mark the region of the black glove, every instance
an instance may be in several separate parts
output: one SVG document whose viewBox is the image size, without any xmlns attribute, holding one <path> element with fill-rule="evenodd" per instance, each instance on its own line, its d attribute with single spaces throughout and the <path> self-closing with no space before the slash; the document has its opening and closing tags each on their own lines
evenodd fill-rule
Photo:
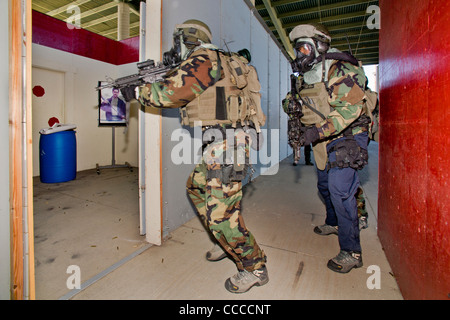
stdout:
<svg viewBox="0 0 450 320">
<path fill-rule="evenodd" d="M 136 86 L 132 85 L 130 85 L 120 89 L 120 90 L 126 102 L 128 102 L 136 98 L 136 95 L 135 90 Z"/>
<path fill-rule="evenodd" d="M 301 128 L 302 134 L 300 140 L 300 142 L 302 146 L 309 145 L 312 143 L 313 143 L 320 139 L 319 132 L 316 126 L 311 126 L 309 127 L 303 127 Z"/>
</svg>

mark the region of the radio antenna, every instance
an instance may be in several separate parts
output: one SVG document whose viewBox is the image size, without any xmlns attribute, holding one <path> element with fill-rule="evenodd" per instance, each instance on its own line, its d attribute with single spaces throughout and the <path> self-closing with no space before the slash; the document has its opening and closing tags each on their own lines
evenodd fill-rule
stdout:
<svg viewBox="0 0 450 320">
<path fill-rule="evenodd" d="M 348 45 L 350 54 L 352 54 L 353 56 L 351 46 L 349 40 L 347 32 L 346 34 L 346 38 Z"/>
<path fill-rule="evenodd" d="M 231 51 L 228 46 L 227 42 L 223 39 L 223 41 L 227 49 L 229 54 L 231 54 Z M 235 41 L 233 41 L 228 42 L 231 43 Z"/>
</svg>

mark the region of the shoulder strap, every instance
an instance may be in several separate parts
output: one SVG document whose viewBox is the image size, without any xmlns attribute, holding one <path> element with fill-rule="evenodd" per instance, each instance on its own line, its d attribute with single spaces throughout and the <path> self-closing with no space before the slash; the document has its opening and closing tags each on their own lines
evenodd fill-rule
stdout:
<svg viewBox="0 0 450 320">
<path fill-rule="evenodd" d="M 221 61 L 220 57 L 219 52 L 220 51 L 216 50 L 215 51 L 217 55 L 217 72 L 216 76 L 214 80 L 214 84 L 215 83 L 220 80 L 221 76 Z"/>
<path fill-rule="evenodd" d="M 335 60 L 347 61 L 356 66 L 359 66 L 358 60 L 352 55 L 350 53 L 344 52 L 330 52 L 332 53 L 327 53 L 323 54 L 317 58 L 317 62 L 319 63 L 326 59 Z"/>
<path fill-rule="evenodd" d="M 299 95 L 299 97 L 303 104 L 306 106 L 312 111 L 318 115 L 324 120 L 327 118 L 318 110 L 312 106 L 305 100 Z"/>
</svg>

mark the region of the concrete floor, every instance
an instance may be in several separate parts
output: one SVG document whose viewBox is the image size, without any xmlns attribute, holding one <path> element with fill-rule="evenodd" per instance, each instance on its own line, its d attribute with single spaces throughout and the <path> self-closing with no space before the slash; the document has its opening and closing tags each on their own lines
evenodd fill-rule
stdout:
<svg viewBox="0 0 450 320">
<path fill-rule="evenodd" d="M 75 181 L 58 184 L 42 184 L 36 178 L 34 187 L 36 278 L 36 299 L 112 299 L 223 300 L 262 299 L 267 300 L 290 299 L 353 299 L 364 300 L 377 299 L 396 300 L 403 299 L 377 236 L 376 214 L 377 210 L 378 145 L 372 142 L 369 146 L 370 165 L 359 173 L 366 196 L 370 227 L 361 232 L 364 266 L 347 274 L 337 274 L 326 267 L 327 261 L 339 252 L 337 236 L 319 236 L 313 233 L 313 227 L 324 223 L 325 215 L 324 206 L 317 193 L 315 167 L 301 165 L 293 167 L 291 157 L 281 162 L 277 175 L 260 176 L 244 189 L 243 212 L 245 222 L 268 257 L 269 283 L 262 287 L 256 287 L 243 295 L 230 294 L 224 287 L 224 280 L 237 272 L 234 263 L 228 259 L 217 262 L 207 262 L 204 253 L 212 247 L 209 236 L 196 217 L 171 233 L 162 246 L 149 246 L 139 233 L 137 169 L 130 173 L 127 169 L 105 169 L 98 176 L 95 170 L 79 172 Z M 72 274 L 67 272 L 67 268 L 72 265 L 80 266 L 82 290 L 68 290 L 66 282 Z M 380 289 L 369 289 L 367 283 L 371 283 L 374 266 L 379 267 Z"/>
</svg>

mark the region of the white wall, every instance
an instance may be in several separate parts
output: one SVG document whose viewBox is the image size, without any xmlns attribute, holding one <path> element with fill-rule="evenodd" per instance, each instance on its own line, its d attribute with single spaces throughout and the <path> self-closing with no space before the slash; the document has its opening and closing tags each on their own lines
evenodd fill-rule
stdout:
<svg viewBox="0 0 450 320">
<path fill-rule="evenodd" d="M 0 300 L 5 300 L 10 299 L 10 223 L 9 200 L 9 127 L 8 118 L 9 120 L 9 18 L 8 14 L 9 10 L 7 1 L 0 1 L 0 43 L 2 44 L 0 48 L 0 109 L 0 149 L 4 151 L 0 154 L 0 249 Z"/>
<path fill-rule="evenodd" d="M 61 123 L 68 123 L 77 125 L 77 171 L 95 168 L 97 163 L 101 166 L 111 164 L 112 156 L 112 127 L 98 127 L 98 94 L 95 88 L 99 80 L 104 80 L 106 75 L 113 78 L 138 72 L 135 63 L 117 66 L 54 49 L 39 45 L 33 43 L 33 67 L 61 72 L 64 76 L 64 102 Z M 131 105 L 129 128 L 124 135 L 125 127 L 116 127 L 116 164 L 127 162 L 134 166 L 138 166 L 137 133 L 137 102 Z M 34 133 L 47 126 L 48 117 L 42 117 L 39 123 L 33 123 L 33 129 Z M 38 169 L 39 161 L 38 152 L 34 152 L 33 158 L 34 176 L 39 175 Z M 51 108 L 59 108 L 59 106 L 49 104 L 47 114 L 52 114 Z M 34 150 L 39 149 L 39 141 L 33 141 Z M 51 88 L 46 89 L 50 95 Z M 33 96 L 33 100 L 41 99 Z M 34 81 L 34 85 L 39 84 Z M 55 109 L 55 113 L 60 112 Z M 33 115 L 34 120 L 37 115 Z"/>
<path fill-rule="evenodd" d="M 193 0 L 187 1 L 163 0 L 163 51 L 167 51 L 172 45 L 172 35 L 175 25 L 190 19 L 198 19 L 207 24 L 211 30 L 214 44 L 223 49 L 236 52 L 245 47 L 251 52 L 252 58 L 251 64 L 256 67 L 262 87 L 262 107 L 267 117 L 266 125 L 262 128 L 267 130 L 266 140 L 268 144 L 258 155 L 267 154 L 270 159 L 263 159 L 265 163 L 272 159 L 271 163 L 265 164 L 260 161 L 254 165 L 256 172 L 255 177 L 261 174 L 276 173 L 278 163 L 292 152 L 288 150 L 287 133 L 287 117 L 281 109 L 281 101 L 285 96 L 288 90 L 290 67 L 288 61 L 254 13 L 250 10 L 245 1 L 239 0 Z M 163 110 L 163 162 L 163 203 L 164 235 L 173 230 L 195 216 L 195 211 L 188 198 L 185 187 L 186 181 L 195 164 L 174 164 L 171 158 L 171 151 L 180 141 L 171 141 L 173 131 L 181 129 L 178 110 Z M 184 127 L 188 136 L 194 137 L 194 129 Z M 252 157 L 257 156 L 256 152 L 252 150 Z M 273 170 L 267 171 L 271 165 Z M 228 49 L 225 45 L 224 41 L 228 44 Z"/>
</svg>

